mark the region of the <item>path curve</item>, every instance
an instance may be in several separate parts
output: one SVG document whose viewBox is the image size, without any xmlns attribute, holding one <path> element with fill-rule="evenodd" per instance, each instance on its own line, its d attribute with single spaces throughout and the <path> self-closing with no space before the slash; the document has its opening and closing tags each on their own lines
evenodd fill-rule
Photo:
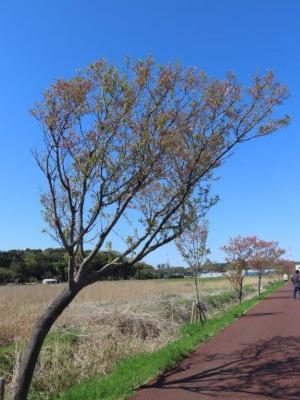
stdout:
<svg viewBox="0 0 300 400">
<path fill-rule="evenodd" d="M 289 284 L 274 293 L 252 308 L 244 315 L 207 343 L 203 344 L 173 370 L 161 376 L 155 381 L 138 390 L 132 400 L 202 400 L 211 399 L 222 400 L 267 399 L 290 400 L 300 399 L 300 301 L 291 299 L 292 286 Z"/>
</svg>

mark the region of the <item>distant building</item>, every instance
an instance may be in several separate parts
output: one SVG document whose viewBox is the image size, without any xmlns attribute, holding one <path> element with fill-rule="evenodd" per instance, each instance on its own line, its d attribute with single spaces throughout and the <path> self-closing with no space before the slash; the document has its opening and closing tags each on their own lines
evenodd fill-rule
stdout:
<svg viewBox="0 0 300 400">
<path fill-rule="evenodd" d="M 42 284 L 56 284 L 58 283 L 57 279 L 53 279 L 55 278 L 51 279 L 50 278 L 48 279 L 43 279 Z"/>
</svg>

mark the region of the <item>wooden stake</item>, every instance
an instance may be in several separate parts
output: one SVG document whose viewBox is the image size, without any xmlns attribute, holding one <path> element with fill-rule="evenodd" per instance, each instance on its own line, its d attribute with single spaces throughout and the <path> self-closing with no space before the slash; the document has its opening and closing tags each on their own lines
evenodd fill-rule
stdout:
<svg viewBox="0 0 300 400">
<path fill-rule="evenodd" d="M 194 321 L 194 314 L 195 304 L 194 300 L 192 304 L 191 319 L 191 323 L 195 322 Z"/>
<path fill-rule="evenodd" d="M 0 400 L 4 400 L 4 396 L 5 384 L 5 380 L 4 378 L 0 378 Z"/>
</svg>

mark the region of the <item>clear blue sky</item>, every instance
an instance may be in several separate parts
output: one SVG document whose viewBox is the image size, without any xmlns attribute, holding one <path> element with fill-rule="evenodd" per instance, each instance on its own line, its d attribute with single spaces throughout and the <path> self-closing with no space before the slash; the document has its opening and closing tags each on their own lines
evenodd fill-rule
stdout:
<svg viewBox="0 0 300 400">
<path fill-rule="evenodd" d="M 103 57 L 120 66 L 126 54 L 138 59 L 151 54 L 159 63 L 172 62 L 178 59 L 185 65 L 198 66 L 212 76 L 222 78 L 227 70 L 234 71 L 242 82 L 247 83 L 255 73 L 273 69 L 279 81 L 289 85 L 291 96 L 284 109 L 292 116 L 292 123 L 288 128 L 269 137 L 241 146 L 219 172 L 220 180 L 215 183 L 214 189 L 221 199 L 218 205 L 209 213 L 210 227 L 209 243 L 213 260 L 223 260 L 220 248 L 232 235 L 257 235 L 266 240 L 278 240 L 283 247 L 287 248 L 294 259 L 300 259 L 300 152 L 299 125 L 300 83 L 299 79 L 300 63 L 300 2 L 296 0 L 134 0 L 26 0 L 2 0 L 0 4 L 0 48 L 1 52 L 0 75 L 0 133 L 1 137 L 0 158 L 1 195 L 0 200 L 0 249 L 23 248 L 44 248 L 56 245 L 42 232 L 43 222 L 40 213 L 39 194 L 45 183 L 33 160 L 30 151 L 39 140 L 39 127 L 28 111 L 34 102 L 40 99 L 42 91 L 58 77 L 71 77 L 75 70 Z M 181 259 L 171 244 L 146 259 L 154 264 L 168 260 L 174 265 L 181 264 Z M 117 239 L 113 245 L 118 248 Z"/>
</svg>

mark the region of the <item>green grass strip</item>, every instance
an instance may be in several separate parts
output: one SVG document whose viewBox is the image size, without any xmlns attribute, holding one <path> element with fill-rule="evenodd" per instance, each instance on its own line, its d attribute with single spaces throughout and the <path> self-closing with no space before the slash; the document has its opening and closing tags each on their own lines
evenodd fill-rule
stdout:
<svg viewBox="0 0 300 400">
<path fill-rule="evenodd" d="M 91 379 L 71 387 L 58 397 L 54 397 L 51 399 L 68 400 L 124 400 L 129 398 L 134 394 L 134 390 L 146 383 L 165 371 L 173 367 L 186 356 L 197 348 L 199 344 L 207 341 L 211 338 L 219 333 L 257 303 L 285 284 L 285 282 L 277 282 L 269 287 L 260 295 L 232 307 L 221 316 L 215 318 L 208 321 L 204 326 L 193 324 L 187 324 L 183 326 L 180 337 L 157 351 L 138 354 L 132 357 L 123 360 L 116 365 L 114 372 L 107 376 Z"/>
</svg>

